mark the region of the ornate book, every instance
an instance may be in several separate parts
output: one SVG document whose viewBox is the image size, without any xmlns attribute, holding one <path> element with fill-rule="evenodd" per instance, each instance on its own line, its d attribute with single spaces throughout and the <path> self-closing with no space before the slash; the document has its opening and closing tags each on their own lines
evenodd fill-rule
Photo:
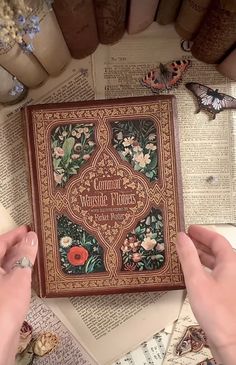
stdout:
<svg viewBox="0 0 236 365">
<path fill-rule="evenodd" d="M 39 236 L 39 248 L 36 271 L 38 286 L 37 291 L 40 296 L 51 297 L 178 289 L 184 287 L 183 277 L 175 248 L 175 239 L 177 231 L 183 229 L 183 217 L 178 144 L 175 107 L 175 100 L 173 96 L 157 96 L 151 97 L 133 98 L 88 102 L 27 106 L 24 110 L 26 129 L 33 215 L 33 228 Z"/>
</svg>

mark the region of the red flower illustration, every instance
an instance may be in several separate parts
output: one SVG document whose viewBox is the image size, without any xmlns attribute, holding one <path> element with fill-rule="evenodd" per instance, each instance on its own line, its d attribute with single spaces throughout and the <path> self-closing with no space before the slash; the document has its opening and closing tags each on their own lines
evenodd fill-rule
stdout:
<svg viewBox="0 0 236 365">
<path fill-rule="evenodd" d="M 67 254 L 68 261 L 69 261 L 71 265 L 75 266 L 79 266 L 84 265 L 84 264 L 88 258 L 89 255 L 87 250 L 83 247 L 79 246 L 75 246 L 71 248 Z"/>
</svg>

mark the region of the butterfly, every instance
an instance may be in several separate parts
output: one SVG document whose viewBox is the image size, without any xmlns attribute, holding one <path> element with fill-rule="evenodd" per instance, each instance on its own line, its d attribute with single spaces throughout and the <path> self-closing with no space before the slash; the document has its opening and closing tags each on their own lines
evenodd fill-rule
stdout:
<svg viewBox="0 0 236 365">
<path fill-rule="evenodd" d="M 173 87 L 178 85 L 182 78 L 183 74 L 191 64 L 191 60 L 179 60 L 175 61 L 165 64 L 160 63 L 159 68 L 150 71 L 145 75 L 141 81 L 141 84 L 151 89 L 153 93 L 158 93 L 162 91 L 171 89 Z"/>
<path fill-rule="evenodd" d="M 196 113 L 200 112 L 201 109 L 207 110 L 209 112 L 213 114 L 213 119 L 215 119 L 217 113 L 220 113 L 222 110 L 227 109 L 236 109 L 236 98 L 235 98 L 223 93 L 219 93 L 217 88 L 214 90 L 206 86 L 198 83 L 192 82 L 185 84 L 186 88 L 193 92 L 193 93 L 197 98 L 198 103 L 199 107 Z"/>
</svg>

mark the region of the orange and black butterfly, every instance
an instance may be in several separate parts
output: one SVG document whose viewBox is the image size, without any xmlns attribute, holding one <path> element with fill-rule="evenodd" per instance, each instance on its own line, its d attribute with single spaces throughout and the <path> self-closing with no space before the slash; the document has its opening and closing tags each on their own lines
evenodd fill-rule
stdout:
<svg viewBox="0 0 236 365">
<path fill-rule="evenodd" d="M 200 112 L 201 109 L 207 110 L 209 112 L 213 114 L 213 119 L 215 119 L 217 113 L 219 113 L 223 110 L 228 109 L 236 109 L 236 98 L 233 97 L 223 93 L 218 92 L 218 89 L 213 90 L 207 86 L 198 83 L 192 82 L 190 82 L 185 84 L 186 88 L 193 92 L 193 93 L 197 98 L 198 103 L 199 107 L 196 113 Z"/>
<path fill-rule="evenodd" d="M 175 61 L 165 64 L 160 63 L 158 68 L 150 71 L 145 75 L 141 81 L 142 85 L 143 85 L 151 89 L 155 93 L 160 93 L 161 91 L 168 90 L 178 85 L 182 78 L 183 73 L 186 71 L 191 64 L 191 60 L 179 60 Z"/>
</svg>

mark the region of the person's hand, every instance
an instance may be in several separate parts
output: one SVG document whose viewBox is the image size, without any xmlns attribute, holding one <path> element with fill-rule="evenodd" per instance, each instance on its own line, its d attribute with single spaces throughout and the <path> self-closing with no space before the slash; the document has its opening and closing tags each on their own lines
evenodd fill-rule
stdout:
<svg viewBox="0 0 236 365">
<path fill-rule="evenodd" d="M 193 312 L 199 324 L 205 332 L 211 349 L 216 361 L 225 365 L 235 365 L 236 361 L 236 255 L 228 241 L 222 236 L 217 233 L 196 225 L 192 225 L 188 231 L 188 235 L 182 232 L 178 234 L 176 245 L 178 254 L 181 262 L 190 303 Z M 206 270 L 202 265 L 205 266 L 211 270 Z"/>
<path fill-rule="evenodd" d="M 32 269 L 28 268 L 14 267 L 15 263 L 20 259 L 24 257 L 28 258 L 33 265 L 36 257 L 38 244 L 37 235 L 33 232 L 28 232 L 27 226 L 22 226 L 10 232 L 0 236 L 0 334 L 0 365 L 14 364 L 14 360 L 17 348 L 20 330 L 22 324 L 24 320 L 29 307 L 31 292 L 31 277 Z"/>
</svg>

